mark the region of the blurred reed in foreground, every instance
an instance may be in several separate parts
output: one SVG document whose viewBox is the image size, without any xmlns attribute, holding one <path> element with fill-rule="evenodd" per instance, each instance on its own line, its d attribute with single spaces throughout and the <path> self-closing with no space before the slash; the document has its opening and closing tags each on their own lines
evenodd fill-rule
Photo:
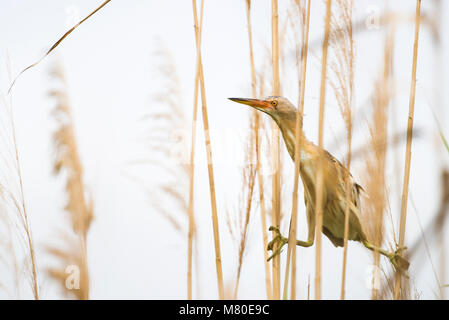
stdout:
<svg viewBox="0 0 449 320">
<path fill-rule="evenodd" d="M 81 300 L 89 300 L 89 290 L 90 286 L 87 253 L 87 236 L 93 217 L 93 202 L 88 199 L 83 180 L 83 170 L 79 155 L 74 126 L 65 79 L 62 67 L 58 65 L 52 69 L 51 74 L 59 83 L 59 87 L 50 91 L 50 95 L 56 99 L 56 105 L 53 114 L 59 127 L 53 134 L 56 155 L 54 163 L 54 171 L 56 175 L 63 176 L 66 181 L 65 188 L 67 199 L 65 210 L 69 215 L 71 223 L 71 232 L 64 233 L 62 237 L 66 248 L 60 248 L 50 245 L 47 250 L 60 260 L 63 267 L 48 269 L 50 276 L 59 282 L 66 295 L 72 295 Z"/>
</svg>

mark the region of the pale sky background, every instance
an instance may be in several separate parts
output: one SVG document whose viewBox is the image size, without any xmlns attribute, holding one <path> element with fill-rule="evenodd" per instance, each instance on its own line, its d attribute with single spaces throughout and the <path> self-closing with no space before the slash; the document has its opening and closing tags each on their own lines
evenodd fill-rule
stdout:
<svg viewBox="0 0 449 320">
<path fill-rule="evenodd" d="M 26 199 L 36 249 L 42 298 L 61 298 L 59 289 L 45 273 L 46 267 L 55 263 L 44 248 L 59 241 L 58 232 L 67 226 L 67 215 L 63 210 L 65 199 L 62 182 L 52 175 L 53 146 L 50 139 L 55 126 L 51 111 L 55 103 L 47 94 L 53 88 L 48 69 L 59 60 L 65 71 L 86 186 L 93 199 L 95 217 L 88 236 L 89 269 L 91 278 L 91 299 L 186 299 L 186 235 L 176 231 L 157 210 L 144 186 L 153 190 L 168 177 L 162 169 L 150 166 L 131 167 L 129 163 L 153 152 L 142 141 L 142 132 L 151 131 L 151 123 L 142 121 L 143 114 L 159 108 L 153 96 L 162 90 L 163 82 L 154 71 L 161 63 L 153 52 L 163 49 L 171 55 L 178 76 L 188 131 L 192 113 L 195 48 L 191 1 L 114 0 L 67 38 L 57 50 L 39 65 L 21 76 L 11 92 Z M 203 59 L 215 171 L 224 278 L 227 286 L 232 288 L 237 268 L 237 247 L 228 232 L 225 213 L 237 207 L 240 194 L 239 162 L 245 149 L 248 109 L 230 102 L 227 97 L 249 97 L 251 93 L 245 0 L 210 0 L 205 3 L 202 41 Z M 409 203 L 406 236 L 406 245 L 421 237 L 417 215 L 424 228 L 436 214 L 440 198 L 440 168 L 448 163 L 447 151 L 440 145 L 431 108 L 437 114 L 444 133 L 449 136 L 447 112 L 442 112 L 449 98 L 446 88 L 449 65 L 445 59 L 449 54 L 447 39 L 449 3 L 441 1 L 440 47 L 436 48 L 429 24 L 422 23 L 419 46 L 415 123 L 421 134 L 413 143 L 410 193 L 417 210 Z M 73 0 L 0 0 L 0 92 L 5 95 L 10 84 L 6 66 L 9 60 L 13 75 L 37 59 L 67 30 L 74 13 L 82 18 L 103 1 Z M 369 138 L 365 118 L 369 118 L 371 107 L 367 102 L 382 66 L 385 29 L 362 27 L 355 37 L 356 52 L 355 99 L 357 119 L 354 136 L 354 147 L 363 146 Z M 203 299 L 217 299 L 214 253 L 207 173 L 201 122 L 198 127 L 195 213 L 198 220 L 199 278 L 195 278 L 198 289 L 193 297 Z M 390 123 L 392 129 L 405 132 L 408 108 L 414 27 L 411 20 L 402 19 L 397 26 L 394 67 L 397 95 L 391 108 L 398 124 Z M 248 245 L 242 272 L 239 295 L 243 299 L 265 299 L 259 207 L 253 211 Z M 369 299 L 371 291 L 366 284 L 373 255 L 357 243 L 351 242 L 349 247 L 347 297 L 353 299 Z M 317 134 L 320 60 L 320 47 L 313 47 L 308 64 L 304 128 L 309 139 L 316 141 Z M 262 71 L 271 42 L 271 1 L 253 1 L 252 19 L 254 36 L 256 67 Z M 335 248 L 323 235 L 323 299 L 339 298 L 343 248 Z M 410 274 L 413 289 L 421 298 L 434 299 L 438 288 L 428 255 L 422 248 L 411 262 Z M 325 121 L 325 147 L 341 160 L 345 152 L 345 143 L 335 144 L 334 139 L 343 131 L 343 123 L 332 90 L 328 85 Z M 390 151 L 386 175 L 388 184 L 391 210 L 397 233 L 400 202 L 398 189 L 402 184 L 403 167 L 394 168 L 395 154 L 403 164 L 405 144 Z M 355 19 L 365 21 L 370 14 L 383 13 L 387 2 L 392 11 L 413 18 L 416 2 L 411 0 L 389 1 L 355 0 Z M 282 78 L 283 94 L 296 104 L 298 94 L 293 39 L 287 35 L 284 44 L 286 55 Z M 313 284 L 315 253 L 314 248 L 298 248 L 298 295 L 302 300 L 306 296 L 308 276 Z M 324 8 L 321 1 L 312 1 L 310 39 L 319 43 L 323 32 Z M 283 206 L 290 215 L 293 162 L 285 156 L 285 169 L 291 178 L 285 181 Z M 439 274 L 439 255 L 443 244 L 427 235 L 431 258 Z M 301 199 L 299 211 L 299 238 L 306 238 L 304 206 Z M 436 23 L 434 1 L 423 1 L 422 12 Z M 356 159 L 351 170 L 356 180 L 361 181 L 363 174 L 363 162 Z M 3 266 L 0 283 L 10 283 L 14 272 Z M 280 0 L 280 25 L 285 23 L 285 10 L 292 2 Z M 393 238 L 391 224 L 387 223 L 385 248 Z M 31 298 L 31 290 L 23 283 L 20 298 Z M 188 219 L 175 212 L 185 230 Z M 131 174 L 144 181 L 144 185 L 130 178 Z M 0 289 L 0 298 L 12 297 Z M 185 176 L 181 174 L 175 182 L 181 183 Z M 288 216 L 284 221 L 283 230 L 287 230 Z M 271 70 L 265 69 L 268 78 Z"/>
</svg>

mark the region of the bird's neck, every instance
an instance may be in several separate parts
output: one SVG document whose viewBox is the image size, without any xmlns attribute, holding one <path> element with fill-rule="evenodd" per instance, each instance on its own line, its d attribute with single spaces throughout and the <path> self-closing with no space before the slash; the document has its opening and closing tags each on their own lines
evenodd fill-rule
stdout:
<svg viewBox="0 0 449 320">
<path fill-rule="evenodd" d="M 297 139 L 296 134 L 296 119 L 291 119 L 280 121 L 276 121 L 278 125 L 283 136 L 284 141 L 287 149 L 293 161 L 294 161 L 295 149 Z M 299 149 L 300 161 L 304 161 L 308 160 L 308 153 L 304 152 L 307 147 L 310 143 L 306 138 L 302 129 L 302 126 L 300 126 L 299 137 Z"/>
</svg>

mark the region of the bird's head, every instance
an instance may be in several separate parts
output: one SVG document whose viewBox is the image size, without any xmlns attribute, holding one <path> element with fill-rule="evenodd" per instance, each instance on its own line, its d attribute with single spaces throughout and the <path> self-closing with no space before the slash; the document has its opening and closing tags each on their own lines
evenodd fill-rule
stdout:
<svg viewBox="0 0 449 320">
<path fill-rule="evenodd" d="M 288 99 L 278 96 L 270 96 L 263 99 L 232 98 L 228 98 L 235 102 L 248 105 L 267 114 L 276 122 L 282 133 L 288 151 L 291 157 L 294 158 L 296 138 L 296 128 L 298 111 Z M 300 121 L 300 129 L 301 137 L 303 137 L 302 126 L 302 115 L 298 120 Z"/>
<path fill-rule="evenodd" d="M 232 98 L 228 98 L 235 102 L 248 105 L 271 116 L 280 126 L 280 122 L 291 121 L 296 121 L 297 110 L 289 100 L 283 97 L 279 96 L 270 96 L 263 99 Z"/>
</svg>

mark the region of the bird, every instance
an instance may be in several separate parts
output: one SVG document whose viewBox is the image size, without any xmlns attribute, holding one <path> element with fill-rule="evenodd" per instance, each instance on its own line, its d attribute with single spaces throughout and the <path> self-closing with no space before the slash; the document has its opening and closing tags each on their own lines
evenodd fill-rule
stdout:
<svg viewBox="0 0 449 320">
<path fill-rule="evenodd" d="M 409 267 L 409 262 L 401 256 L 406 247 L 400 248 L 391 252 L 376 246 L 369 241 L 363 229 L 360 217 L 361 204 L 360 195 L 364 191 L 361 185 L 355 182 L 351 174 L 337 159 L 324 149 L 317 146 L 307 139 L 302 128 L 303 119 L 300 117 L 299 148 L 299 172 L 304 188 L 304 193 L 308 230 L 308 236 L 306 241 L 296 239 L 296 245 L 304 247 L 313 247 L 315 236 L 315 210 L 316 200 L 315 195 L 316 175 L 318 168 L 318 163 L 321 162 L 323 176 L 322 231 L 335 247 L 344 247 L 344 239 L 346 199 L 349 198 L 349 217 L 348 240 L 358 241 L 371 251 L 376 251 L 388 258 L 397 272 L 405 274 Z M 287 98 L 280 96 L 270 96 L 262 99 L 244 98 L 228 98 L 232 101 L 249 106 L 270 116 L 275 122 L 279 128 L 289 154 L 293 161 L 295 160 L 296 130 L 296 123 L 298 115 L 297 109 Z M 273 252 L 268 260 L 279 254 L 283 246 L 288 243 L 288 239 L 282 235 L 277 227 L 272 226 L 268 229 L 277 235 L 269 243 L 267 249 Z M 346 195 L 348 181 L 350 185 L 350 194 Z M 273 247 L 278 242 L 277 248 L 273 251 Z"/>
</svg>

